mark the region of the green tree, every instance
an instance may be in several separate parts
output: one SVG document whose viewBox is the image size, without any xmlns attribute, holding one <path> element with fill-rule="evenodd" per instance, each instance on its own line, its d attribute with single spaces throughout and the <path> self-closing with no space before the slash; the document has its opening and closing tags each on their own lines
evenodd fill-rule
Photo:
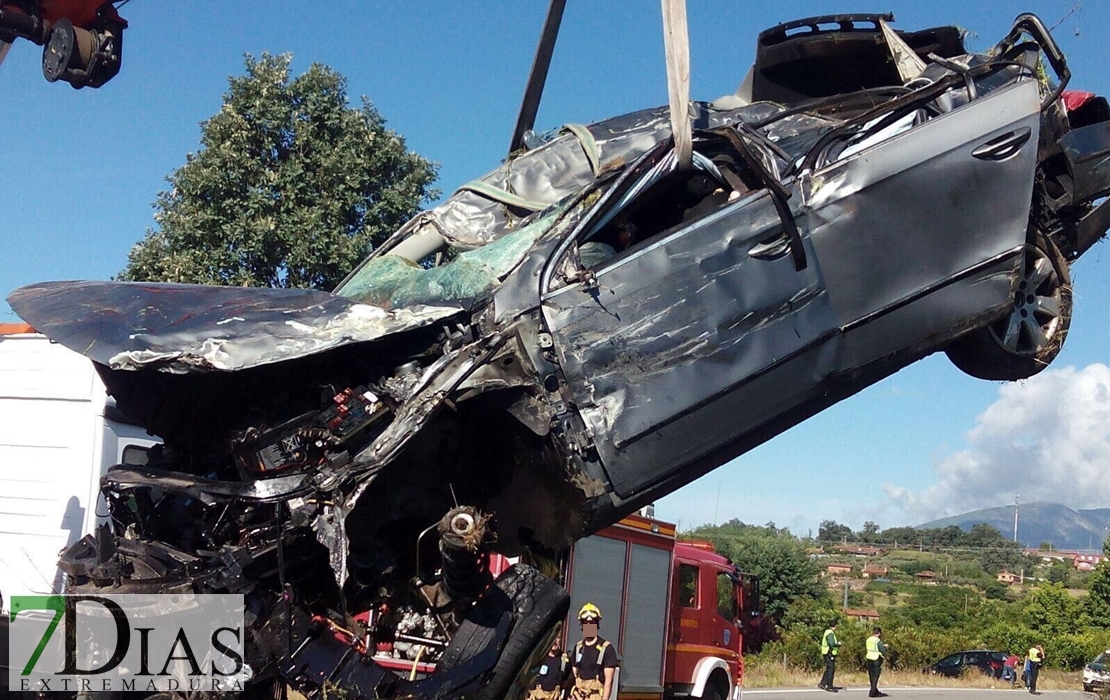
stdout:
<svg viewBox="0 0 1110 700">
<path fill-rule="evenodd" d="M 1073 632 L 1078 627 L 1086 623 L 1082 618 L 1082 603 L 1068 594 L 1065 588 L 1059 582 L 1039 586 L 1030 592 L 1024 601 L 1023 612 L 1023 620 L 1028 627 L 1046 635 L 1059 636 Z"/>
<path fill-rule="evenodd" d="M 840 541 L 846 538 L 853 539 L 853 532 L 849 526 L 841 524 L 834 520 L 825 520 L 820 523 L 818 533 L 818 540 L 825 541 Z"/>
<path fill-rule="evenodd" d="M 959 629 L 967 627 L 980 604 L 980 596 L 969 589 L 934 586 L 922 586 L 916 588 L 911 595 L 909 604 L 884 614 L 884 618 L 889 617 L 891 621 L 907 627 L 929 628 L 938 630 Z"/>
<path fill-rule="evenodd" d="M 966 546 L 977 547 L 997 547 L 1008 543 L 1013 545 L 1017 545 L 1010 540 L 1006 540 L 996 528 L 986 523 L 975 523 L 963 537 L 963 542 Z"/>
<path fill-rule="evenodd" d="M 1093 624 L 1105 628 L 1110 628 L 1110 559 L 1106 559 L 1099 563 L 1088 578 L 1089 594 L 1085 603 L 1085 610 Z M 1103 547 L 1104 554 L 1110 557 L 1110 539 L 1108 539 Z"/>
<path fill-rule="evenodd" d="M 991 574 L 996 574 L 1003 570 L 1007 570 L 1013 572 L 1020 571 L 1025 561 L 1025 556 L 1019 545 L 1011 542 L 996 546 L 991 546 L 982 550 L 979 557 L 980 566 Z"/>
<path fill-rule="evenodd" d="M 872 521 L 865 521 L 862 529 L 858 534 L 860 540 L 866 543 L 874 543 L 879 541 L 879 535 L 880 531 L 878 525 Z"/>
<path fill-rule="evenodd" d="M 364 97 L 360 108 L 349 107 L 344 77 L 326 66 L 314 64 L 300 77 L 290 78 L 291 55 L 263 55 L 259 60 L 246 56 L 246 76 L 232 78 L 219 113 L 202 123 L 201 150 L 187 156 L 185 164 L 166 179 L 172 188 L 159 194 L 155 204 L 157 229 L 150 231 L 131 251 L 120 279 L 252 286 L 333 288 L 378 242 L 418 211 L 421 204 L 438 194 L 429 188 L 437 175 L 437 166 L 406 148 L 402 137 L 384 127 L 384 119 Z"/>
<path fill-rule="evenodd" d="M 1069 572 L 1069 567 L 1062 562 L 1056 561 L 1049 566 L 1045 574 L 1045 578 L 1050 582 L 1063 584 L 1066 580 Z"/>
<path fill-rule="evenodd" d="M 877 541 L 882 543 L 891 544 L 896 544 L 902 547 L 909 545 L 916 545 L 919 539 L 920 533 L 916 528 L 905 526 L 884 529 L 880 534 Z"/>
<path fill-rule="evenodd" d="M 983 591 L 986 598 L 993 600 L 1005 600 L 1008 596 L 1009 587 L 1006 585 L 996 581 L 988 581 L 983 587 Z"/>
</svg>

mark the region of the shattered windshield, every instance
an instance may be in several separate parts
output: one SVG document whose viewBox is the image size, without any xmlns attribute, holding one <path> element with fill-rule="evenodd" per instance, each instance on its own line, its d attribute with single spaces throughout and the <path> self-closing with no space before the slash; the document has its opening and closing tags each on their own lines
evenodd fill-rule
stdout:
<svg viewBox="0 0 1110 700">
<path fill-rule="evenodd" d="M 433 305 L 481 296 L 490 291 L 498 280 L 511 271 L 538 239 L 562 213 L 566 204 L 560 203 L 546 210 L 521 227 L 480 248 L 460 253 L 450 261 L 429 269 L 400 256 L 385 254 L 369 261 L 338 289 L 335 294 L 388 309 L 417 305 Z"/>
</svg>

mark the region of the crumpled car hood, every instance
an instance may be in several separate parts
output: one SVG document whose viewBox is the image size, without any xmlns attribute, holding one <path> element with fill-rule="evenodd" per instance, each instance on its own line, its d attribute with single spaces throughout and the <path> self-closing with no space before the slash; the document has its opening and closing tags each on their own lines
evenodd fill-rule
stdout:
<svg viewBox="0 0 1110 700">
<path fill-rule="evenodd" d="M 395 333 L 427 325 L 462 311 L 462 305 L 415 306 L 389 310 L 315 290 L 230 287 L 183 284 L 66 281 L 34 284 L 16 290 L 7 298 L 10 305 L 22 318 L 56 342 L 114 370 L 137 370 L 151 368 L 174 374 L 239 370 L 315 354 L 348 344 L 375 340 Z"/>
</svg>

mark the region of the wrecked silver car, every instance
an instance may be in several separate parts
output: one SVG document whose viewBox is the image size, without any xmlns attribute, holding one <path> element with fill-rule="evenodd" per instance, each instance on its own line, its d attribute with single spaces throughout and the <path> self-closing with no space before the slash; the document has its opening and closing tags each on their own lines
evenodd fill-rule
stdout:
<svg viewBox="0 0 1110 700">
<path fill-rule="evenodd" d="M 258 688 L 285 683 L 314 698 L 331 686 L 360 697 L 508 697 L 520 687 L 567 610 L 567 595 L 551 577 L 566 546 L 930 353 L 944 350 L 960 369 L 980 378 L 1014 380 L 1034 375 L 1057 356 L 1072 314 L 1069 265 L 1110 228 L 1110 110 L 1104 97 L 1066 92 L 1068 65 L 1039 20 L 1026 14 L 989 54 L 968 54 L 955 27 L 896 33 L 886 15 L 841 15 L 782 24 L 760 34 L 755 66 L 737 95 L 692 106 L 693 145 L 689 160 L 677 156 L 665 107 L 535 137 L 494 171 L 408 223 L 330 294 L 311 291 L 60 281 L 24 287 L 8 297 L 13 308 L 40 331 L 93 360 L 121 411 L 165 441 L 144 466 L 119 466 L 102 481 L 112 521 L 68 550 L 61 563 L 76 590 L 232 592 L 247 596 L 249 664 Z M 522 560 L 494 581 L 488 565 L 491 550 Z M 437 663 L 434 672 L 408 675 L 417 661 Z"/>
</svg>

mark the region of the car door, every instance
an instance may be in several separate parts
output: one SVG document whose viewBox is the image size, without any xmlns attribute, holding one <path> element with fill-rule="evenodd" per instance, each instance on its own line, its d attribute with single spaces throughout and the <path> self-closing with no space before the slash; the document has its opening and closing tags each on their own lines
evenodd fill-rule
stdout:
<svg viewBox="0 0 1110 700">
<path fill-rule="evenodd" d="M 800 177 L 810 235 L 837 319 L 846 334 L 838 364 L 844 372 L 889 354 L 968 327 L 968 322 L 1010 304 L 1012 273 L 1026 239 L 1037 150 L 1040 104 L 1036 80 L 1024 79 L 984 93 L 955 110 L 929 117 L 926 105 L 899 128 L 876 132 L 848 155 L 812 157 L 816 168 Z"/>
<path fill-rule="evenodd" d="M 573 400 L 586 423 L 613 488 L 622 498 L 631 496 L 695 460 L 726 445 L 789 408 L 812 383 L 819 359 L 810 351 L 833 326 L 820 271 L 807 238 L 796 242 L 805 250 L 806 266 L 799 270 L 772 193 L 759 188 L 725 197 L 718 187 L 709 207 L 702 207 L 695 220 L 676 221 L 667 208 L 685 196 L 681 177 L 653 183 L 649 172 L 623 194 L 626 201 L 605 216 L 636 216 L 641 230 L 636 244 L 588 269 L 572 251 L 553 264 L 573 282 L 560 286 L 549 270 L 542 297 L 543 312 Z M 592 243 L 593 230 L 586 226 L 574 245 Z M 789 201 L 800 206 L 797 194 Z"/>
<path fill-rule="evenodd" d="M 941 675 L 950 676 L 960 676 L 962 655 L 958 653 L 947 656 L 935 664 L 936 673 Z"/>
</svg>

